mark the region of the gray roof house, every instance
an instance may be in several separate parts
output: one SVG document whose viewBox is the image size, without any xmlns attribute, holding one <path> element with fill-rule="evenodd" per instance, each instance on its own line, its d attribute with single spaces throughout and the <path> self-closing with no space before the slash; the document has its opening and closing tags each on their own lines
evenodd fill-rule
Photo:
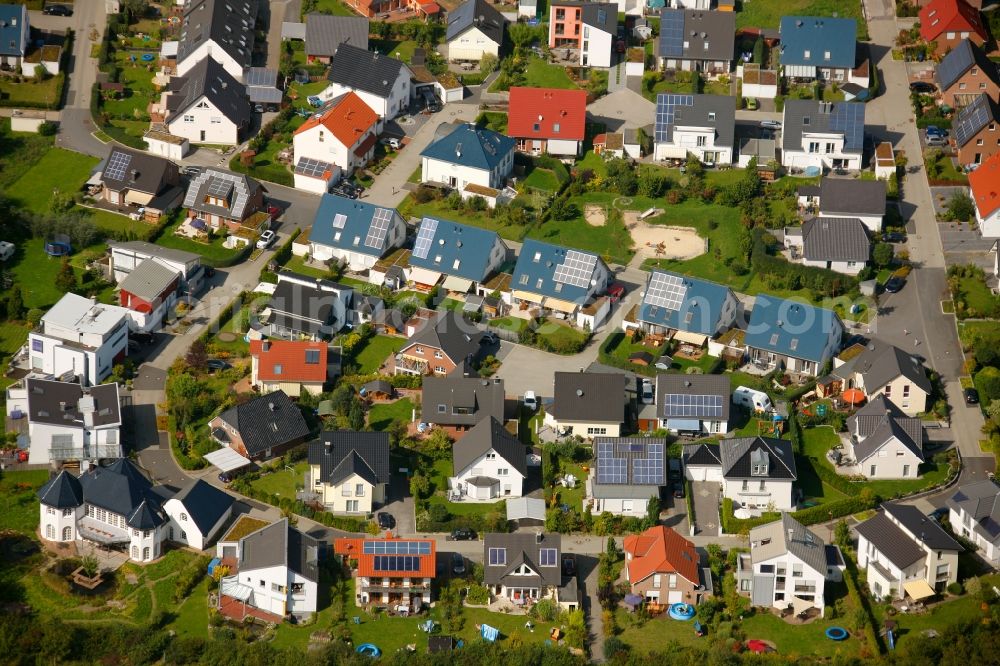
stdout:
<svg viewBox="0 0 1000 666">
<path fill-rule="evenodd" d="M 228 446 L 247 458 L 258 460 L 281 454 L 289 448 L 303 441 L 309 434 L 309 428 L 301 412 L 284 391 L 280 390 L 260 396 L 225 410 L 209 422 L 213 438 L 224 446 Z"/>
<path fill-rule="evenodd" d="M 434 316 L 413 333 L 397 355 L 395 369 L 397 373 L 411 373 L 432 371 L 436 374 L 447 374 L 456 367 L 461 367 L 463 363 L 475 361 L 481 350 L 480 341 L 485 334 L 453 310 Z M 407 358 L 415 361 L 408 363 Z"/>
<path fill-rule="evenodd" d="M 705 72 L 728 71 L 734 57 L 735 47 L 736 17 L 734 12 L 681 9 L 660 9 L 661 25 L 657 50 L 661 67 L 673 69 L 694 70 Z"/>
<path fill-rule="evenodd" d="M 286 566 L 293 571 L 312 581 L 318 581 L 317 555 L 319 542 L 293 527 L 286 517 L 241 539 L 239 551 L 240 555 L 238 569 L 242 572 L 274 566 Z"/>
<path fill-rule="evenodd" d="M 974 44 L 967 38 L 961 41 L 941 59 L 936 68 L 935 75 L 939 89 L 944 96 L 944 102 L 953 107 L 961 107 L 973 100 L 980 91 L 976 89 L 967 91 L 960 88 L 951 89 L 968 72 L 974 68 L 994 85 L 1000 87 L 1000 69 L 994 61 L 987 57 L 983 49 Z"/>
<path fill-rule="evenodd" d="M 356 474 L 374 486 L 381 486 L 389 483 L 391 474 L 390 463 L 390 445 L 388 433 L 382 432 L 358 432 L 357 431 L 325 431 L 315 440 L 309 443 L 307 460 L 311 466 L 319 466 L 319 476 L 314 481 L 334 486 Z"/>
<path fill-rule="evenodd" d="M 871 241 L 867 228 L 858 218 L 840 217 L 821 217 L 808 220 L 802 224 L 801 231 L 803 256 L 806 264 L 853 274 L 860 270 L 869 260 L 871 252 Z"/>
<path fill-rule="evenodd" d="M 306 31 L 305 42 L 306 53 L 309 58 L 315 58 L 326 61 L 334 55 L 341 44 L 348 44 L 366 50 L 368 49 L 369 30 L 369 20 L 363 17 L 347 16 L 338 16 L 315 13 L 310 13 L 305 18 Z"/>
<path fill-rule="evenodd" d="M 660 426 L 676 432 L 694 432 L 715 434 L 727 432 L 731 408 L 731 394 L 732 388 L 729 378 L 724 375 L 703 374 L 699 375 L 686 375 L 671 373 L 661 373 L 656 376 L 655 400 L 657 417 Z"/>
<path fill-rule="evenodd" d="M 645 516 L 648 499 L 660 495 L 660 487 L 666 484 L 666 463 L 667 439 L 655 437 L 595 437 L 594 442 L 595 460 L 594 469 L 587 479 L 586 485 L 587 491 L 584 502 L 590 504 L 592 513 L 597 514 L 607 511 L 619 515 Z"/>
<path fill-rule="evenodd" d="M 497 378 L 467 377 L 455 372 L 446 376 L 429 376 L 424 379 L 422 399 L 422 421 L 447 428 L 449 431 L 460 432 L 467 430 L 483 420 L 492 418 L 505 423 L 505 396 L 503 379 Z"/>
<path fill-rule="evenodd" d="M 128 192 L 135 192 L 150 197 L 141 197 L 136 203 L 146 203 L 154 197 L 178 186 L 180 182 L 178 166 L 165 158 L 129 148 L 115 145 L 111 150 L 104 164 L 100 180 L 108 193 L 119 193 L 123 199 L 114 200 L 106 193 L 104 198 L 112 203 L 124 204 L 128 201 L 126 197 Z"/>
<path fill-rule="evenodd" d="M 118 285 L 119 290 L 132 294 L 148 304 L 157 304 L 173 287 L 175 291 L 179 280 L 178 273 L 165 265 L 153 259 L 145 259 L 135 269 L 128 273 Z"/>
<path fill-rule="evenodd" d="M 481 421 L 453 445 L 453 474 L 458 477 L 490 451 L 494 452 L 522 476 L 527 475 L 526 447 L 520 440 L 506 429 L 496 418 L 489 416 Z"/>
<path fill-rule="evenodd" d="M 264 189 L 260 182 L 247 176 L 214 168 L 207 168 L 196 176 L 190 183 L 183 203 L 184 207 L 204 218 L 217 219 L 228 225 L 238 224 L 252 215 L 262 207 Z"/>
<path fill-rule="evenodd" d="M 921 419 L 907 416 L 890 400 L 880 393 L 848 419 L 847 425 L 852 441 L 855 461 L 861 468 L 862 474 L 871 478 L 917 478 L 919 466 L 925 459 L 922 447 L 923 441 L 923 428 Z M 873 468 L 877 474 L 870 473 Z"/>
<path fill-rule="evenodd" d="M 657 96 L 657 104 L 654 131 L 654 158 L 660 160 L 669 158 L 684 159 L 689 152 L 696 154 L 701 160 L 729 164 L 733 158 L 735 130 L 735 101 L 727 96 L 697 94 L 693 95 L 683 95 L 668 93 L 662 93 Z"/>
<path fill-rule="evenodd" d="M 181 32 L 177 52 L 178 73 L 182 76 L 204 59 L 211 59 L 225 65 L 233 76 L 239 76 L 245 68 L 250 66 L 255 38 L 258 3 L 251 0 L 195 0 L 189 2 L 181 23 Z"/>
<path fill-rule="evenodd" d="M 107 467 L 93 467 L 79 477 L 85 503 L 124 517 L 127 527 L 140 530 L 151 530 L 166 523 L 167 517 L 162 508 L 162 498 L 153 491 L 153 484 L 129 459 L 119 458 Z"/>
<path fill-rule="evenodd" d="M 722 440 L 719 444 L 702 443 L 686 445 L 683 450 L 682 459 L 685 477 L 692 481 L 709 481 L 721 484 L 723 497 L 733 500 L 735 506 L 758 508 L 772 507 L 783 511 L 795 510 L 796 502 L 793 489 L 798 474 L 791 444 L 788 440 L 782 440 L 757 436 Z"/>
<path fill-rule="evenodd" d="M 800 204 L 804 199 L 817 202 L 819 217 L 839 217 L 858 218 L 873 232 L 880 231 L 886 210 L 886 184 L 879 180 L 872 181 L 850 178 L 824 178 L 816 189 L 800 188 L 799 193 Z"/>
<path fill-rule="evenodd" d="M 221 519 L 230 513 L 235 502 L 235 497 L 201 479 L 196 479 L 189 482 L 170 499 L 178 501 L 184 508 L 188 517 L 195 525 L 202 535 L 209 536 L 214 526 L 218 526 Z"/>
<path fill-rule="evenodd" d="M 354 90 L 366 92 L 381 98 L 389 98 L 397 79 L 404 75 L 412 76 L 407 66 L 399 60 L 366 49 L 356 45 L 344 43 L 340 45 L 330 60 L 330 71 L 328 77 L 329 82 Z"/>
<path fill-rule="evenodd" d="M 992 480 L 984 480 L 960 486 L 945 503 L 950 510 L 950 523 L 955 533 L 972 541 L 980 549 L 980 553 L 988 562 L 997 563 L 1000 559 L 1000 488 Z"/>
<path fill-rule="evenodd" d="M 551 417 L 560 429 L 573 428 L 577 434 L 590 436 L 597 435 L 618 436 L 625 417 L 625 387 L 626 379 L 622 374 L 581 372 L 556 372 L 554 376 L 553 401 L 547 410 L 546 418 Z"/>
<path fill-rule="evenodd" d="M 925 410 L 932 387 L 925 367 L 919 358 L 899 348 L 873 338 L 865 344 L 853 345 L 835 358 L 831 378 L 840 378 L 845 388 L 856 388 L 864 391 L 869 400 L 882 393 L 894 401 L 907 416 L 915 416 Z"/>
<path fill-rule="evenodd" d="M 238 135 L 250 125 L 251 111 L 246 87 L 232 74 L 212 58 L 206 57 L 182 76 L 176 76 L 171 79 L 165 101 L 167 113 L 166 123 L 172 134 L 187 137 L 182 124 L 191 124 L 184 118 L 190 114 L 184 113 L 205 101 L 235 126 Z"/>
<path fill-rule="evenodd" d="M 788 99 L 783 110 L 781 145 L 783 165 L 787 167 L 810 168 L 808 167 L 860 169 L 864 145 L 865 104 L 850 102 L 825 102 L 813 100 L 800 100 Z"/>
<path fill-rule="evenodd" d="M 457 39 L 471 29 L 475 29 L 498 46 L 502 46 L 506 27 L 506 20 L 501 13 L 485 0 L 467 0 L 448 13 L 447 22 L 446 41 L 450 43 Z"/>
<path fill-rule="evenodd" d="M 523 533 L 490 533 L 484 535 L 484 583 L 492 588 L 495 594 L 513 599 L 523 599 L 527 597 L 538 599 L 548 596 L 562 584 L 561 535 L 554 533 Z"/>
<path fill-rule="evenodd" d="M 766 478 L 771 479 L 796 480 L 797 472 L 791 442 L 767 437 L 747 437 L 723 440 L 720 446 L 720 455 L 723 477 L 727 479 L 742 479 L 759 478 L 763 476 L 755 469 L 763 463 L 767 466 Z"/>
<path fill-rule="evenodd" d="M 82 506 L 84 501 L 83 490 L 79 480 L 67 470 L 63 469 L 42 486 L 37 493 L 37 497 L 42 505 L 59 509 L 68 509 Z"/>
</svg>

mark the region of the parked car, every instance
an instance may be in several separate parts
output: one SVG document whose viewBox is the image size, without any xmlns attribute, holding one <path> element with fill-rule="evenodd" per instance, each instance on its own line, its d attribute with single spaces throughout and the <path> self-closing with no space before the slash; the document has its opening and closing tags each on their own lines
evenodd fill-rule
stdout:
<svg viewBox="0 0 1000 666">
<path fill-rule="evenodd" d="M 970 387 L 964 389 L 963 393 L 965 401 L 967 405 L 978 405 L 980 401 L 979 398 L 978 390 L 974 388 Z"/>
<path fill-rule="evenodd" d="M 267 211 L 272 223 L 276 221 L 282 215 L 283 211 L 281 208 L 270 203 L 267 207 Z"/>
<path fill-rule="evenodd" d="M 760 126 L 763 127 L 777 130 L 782 128 L 781 122 L 776 120 L 763 120 L 760 122 Z"/>
<path fill-rule="evenodd" d="M 885 291 L 892 294 L 897 293 L 902 289 L 905 284 L 905 280 L 899 276 L 894 276 L 887 281 L 884 286 Z"/>
<path fill-rule="evenodd" d="M 208 359 L 206 363 L 206 367 L 211 371 L 219 371 L 227 369 L 231 367 L 226 361 L 219 359 Z"/>
<path fill-rule="evenodd" d="M 936 126 L 932 125 L 925 128 L 925 134 L 928 138 L 933 137 L 943 137 L 947 136 L 947 132 Z"/>
<path fill-rule="evenodd" d="M 453 552 L 451 558 L 451 564 L 452 572 L 457 575 L 464 574 L 466 570 L 464 558 L 461 553 Z"/>
<path fill-rule="evenodd" d="M 936 522 L 940 523 L 943 519 L 947 517 L 949 513 L 949 509 L 946 507 L 939 507 L 930 512 L 927 516 Z"/>
<path fill-rule="evenodd" d="M 562 556 L 562 570 L 564 576 L 571 577 L 576 574 L 576 561 L 575 554 L 569 553 L 564 553 Z"/>
<path fill-rule="evenodd" d="M 480 345 L 494 345 L 499 343 L 499 339 L 495 333 L 487 331 L 483 335 L 480 340 Z"/>
<path fill-rule="evenodd" d="M 916 81 L 909 84 L 911 92 L 922 94 L 932 94 L 937 92 L 937 87 L 931 83 L 919 81 Z"/>
<path fill-rule="evenodd" d="M 681 461 L 677 458 L 670 458 L 669 463 L 669 478 L 676 481 L 681 479 Z"/>
<path fill-rule="evenodd" d="M 607 293 L 613 303 L 618 301 L 625 295 L 626 291 L 624 285 L 616 282 L 608 286 L 606 294 Z"/>
<path fill-rule="evenodd" d="M 622 54 L 626 52 L 626 45 L 625 40 L 621 39 L 616 42 L 616 53 Z"/>
<path fill-rule="evenodd" d="M 935 136 L 928 135 L 925 141 L 926 145 L 931 146 L 942 146 L 947 145 L 948 141 L 944 136 L 940 136 L 934 135 Z"/>
<path fill-rule="evenodd" d="M 476 540 L 476 532 L 470 528 L 466 527 L 458 528 L 452 531 L 449 538 L 456 541 L 472 540 Z"/>
<path fill-rule="evenodd" d="M 906 242 L 907 238 L 906 234 L 901 232 L 887 232 L 882 234 L 882 240 L 887 243 L 902 243 Z"/>
<path fill-rule="evenodd" d="M 265 230 L 260 236 L 257 241 L 256 246 L 259 249 L 265 249 L 275 242 L 276 236 L 275 232 L 271 230 Z"/>
<path fill-rule="evenodd" d="M 385 530 L 393 529 L 396 524 L 394 517 L 390 514 L 386 512 L 378 512 L 377 517 L 378 525 L 380 529 Z"/>
<path fill-rule="evenodd" d="M 672 489 L 673 497 L 679 499 L 685 497 L 684 484 L 679 482 L 674 482 Z"/>
<path fill-rule="evenodd" d="M 145 345 L 152 344 L 155 340 L 155 335 L 151 333 L 138 332 L 132 333 L 130 331 L 129 336 L 130 341 L 134 340 L 140 344 Z"/>
<path fill-rule="evenodd" d="M 641 393 L 641 399 L 643 404 L 654 404 L 654 394 L 653 381 L 647 378 L 642 380 Z"/>
<path fill-rule="evenodd" d="M 219 480 L 224 483 L 229 483 L 233 481 L 234 477 L 234 472 L 221 472 L 218 476 Z"/>
<path fill-rule="evenodd" d="M 523 401 L 524 406 L 532 411 L 537 410 L 538 406 L 538 400 L 536 395 L 534 391 L 529 390 L 525 392 L 524 396 Z"/>
<path fill-rule="evenodd" d="M 402 146 L 401 142 L 398 138 L 394 137 L 383 137 L 380 141 L 383 145 L 388 147 L 394 150 L 400 150 Z"/>
<path fill-rule="evenodd" d="M 72 16 L 73 11 L 69 6 L 58 4 L 46 6 L 43 10 L 43 13 L 47 15 L 66 17 Z"/>
</svg>

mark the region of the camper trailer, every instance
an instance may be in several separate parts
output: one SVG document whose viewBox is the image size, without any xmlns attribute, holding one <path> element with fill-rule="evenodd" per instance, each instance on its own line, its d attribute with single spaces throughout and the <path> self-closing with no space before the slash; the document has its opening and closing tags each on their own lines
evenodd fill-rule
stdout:
<svg viewBox="0 0 1000 666">
<path fill-rule="evenodd" d="M 740 386 L 733 392 L 733 400 L 735 404 L 743 406 L 755 412 L 769 412 L 773 410 L 771 402 L 768 395 L 762 391 L 754 390 L 744 386 Z"/>
</svg>

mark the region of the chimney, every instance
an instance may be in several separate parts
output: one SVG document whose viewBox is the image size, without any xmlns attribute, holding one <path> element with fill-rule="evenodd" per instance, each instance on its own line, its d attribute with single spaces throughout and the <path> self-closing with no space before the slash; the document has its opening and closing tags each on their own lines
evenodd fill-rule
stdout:
<svg viewBox="0 0 1000 666">
<path fill-rule="evenodd" d="M 270 347 L 270 341 L 268 340 L 263 340 L 262 343 L 262 351 L 267 352 L 269 351 Z"/>
<path fill-rule="evenodd" d="M 332 442 L 328 440 L 327 440 L 323 442 L 324 454 L 327 455 L 331 455 L 332 451 Z"/>
<path fill-rule="evenodd" d="M 269 402 L 269 409 L 272 413 L 277 411 L 277 407 L 274 402 Z"/>
<path fill-rule="evenodd" d="M 536 544 L 541 544 L 544 538 L 542 532 L 536 532 Z"/>
</svg>

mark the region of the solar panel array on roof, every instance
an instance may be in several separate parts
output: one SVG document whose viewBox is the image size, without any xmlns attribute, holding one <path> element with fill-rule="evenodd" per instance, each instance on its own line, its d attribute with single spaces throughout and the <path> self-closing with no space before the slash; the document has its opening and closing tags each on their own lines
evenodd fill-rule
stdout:
<svg viewBox="0 0 1000 666">
<path fill-rule="evenodd" d="M 598 482 L 608 484 L 628 484 L 628 477 L 627 460 L 624 458 L 608 457 L 598 458 Z"/>
<path fill-rule="evenodd" d="M 375 212 L 365 241 L 365 245 L 376 249 L 381 249 L 384 247 L 387 234 L 392 218 L 392 211 L 384 208 L 378 208 Z"/>
<path fill-rule="evenodd" d="M 662 485 L 664 481 L 664 451 L 662 443 L 597 442 L 597 483 L 621 485 L 633 484 L 650 485 Z"/>
<path fill-rule="evenodd" d="M 654 272 L 651 277 L 649 286 L 645 295 L 644 302 L 651 305 L 663 307 L 669 310 L 675 311 L 680 309 L 685 297 L 687 289 L 683 279 L 679 276 L 662 273 Z"/>
<path fill-rule="evenodd" d="M 209 185 L 207 192 L 210 195 L 219 198 L 227 198 L 233 190 L 233 183 L 223 179 L 214 179 Z"/>
<path fill-rule="evenodd" d="M 251 67 L 246 70 L 244 75 L 245 85 L 250 86 L 275 87 L 277 84 L 277 79 L 278 71 L 260 67 Z"/>
<path fill-rule="evenodd" d="M 666 11 L 661 14 L 660 35 L 660 51 L 659 53 L 661 57 L 680 57 L 683 53 L 684 14 L 680 11 Z"/>
<path fill-rule="evenodd" d="M 104 170 L 104 177 L 109 180 L 124 181 L 126 173 L 131 162 L 132 157 L 130 154 L 117 151 L 113 151 Z"/>
<path fill-rule="evenodd" d="M 991 113 L 988 95 L 980 94 L 968 105 L 958 112 L 954 126 L 956 142 L 959 146 L 963 146 L 989 122 Z"/>
<path fill-rule="evenodd" d="M 293 173 L 316 178 L 322 177 L 327 172 L 332 172 L 335 167 L 330 163 L 317 160 L 310 158 L 303 157 L 298 160 Z"/>
<path fill-rule="evenodd" d="M 424 541 L 385 540 L 383 541 L 365 541 L 363 544 L 363 553 L 380 555 L 382 554 L 395 555 L 425 555 L 430 554 L 431 543 Z"/>
<path fill-rule="evenodd" d="M 714 395 L 667 394 L 664 398 L 666 416 L 679 418 L 690 417 L 721 417 L 723 412 L 723 396 Z"/>
<path fill-rule="evenodd" d="M 421 223 L 419 231 L 414 245 L 413 256 L 420 259 L 426 259 L 433 241 L 434 236 L 436 232 L 438 221 L 432 218 L 424 218 Z"/>
<path fill-rule="evenodd" d="M 568 250 L 564 262 L 555 268 L 553 277 L 555 281 L 578 287 L 587 287 L 593 274 L 597 259 L 595 255 L 587 254 L 574 250 Z"/>
<path fill-rule="evenodd" d="M 829 127 L 833 130 L 844 132 L 846 148 L 860 149 L 863 145 L 865 105 L 861 103 L 841 103 L 836 105 L 830 118 Z"/>
<path fill-rule="evenodd" d="M 280 103 L 283 96 L 282 91 L 274 87 L 254 86 L 248 86 L 247 91 L 248 97 L 251 103 L 262 103 L 275 104 Z"/>
<path fill-rule="evenodd" d="M 395 572 L 408 571 L 406 572 L 420 571 L 422 558 L 418 556 L 393 556 L 375 556 L 373 565 L 374 571 Z"/>
<path fill-rule="evenodd" d="M 676 110 L 680 106 L 692 106 L 694 102 L 694 95 L 659 94 L 657 98 L 656 118 L 655 127 L 655 137 L 656 141 L 670 141 L 669 128 L 673 126 Z"/>
</svg>

